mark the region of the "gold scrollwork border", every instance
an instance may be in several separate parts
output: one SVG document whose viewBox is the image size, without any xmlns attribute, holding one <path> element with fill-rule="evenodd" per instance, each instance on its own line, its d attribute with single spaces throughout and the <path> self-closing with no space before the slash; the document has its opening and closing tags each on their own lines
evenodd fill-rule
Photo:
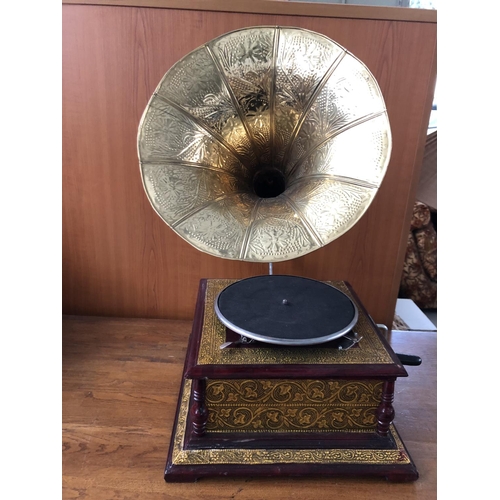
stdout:
<svg viewBox="0 0 500 500">
<path fill-rule="evenodd" d="M 393 425 L 389 428 L 396 445 L 396 449 L 387 450 L 373 449 L 276 449 L 272 450 L 256 449 L 210 449 L 184 450 L 184 442 L 192 381 L 186 378 L 183 388 L 174 439 L 172 458 L 172 465 L 229 464 L 266 464 L 305 463 L 328 464 L 372 464 L 376 465 L 399 464 L 410 464 L 409 456 Z"/>
<path fill-rule="evenodd" d="M 383 345 L 373 327 L 343 281 L 336 282 L 326 281 L 326 283 L 337 288 L 349 296 L 358 307 L 359 315 L 358 321 L 354 329 L 359 335 L 363 337 L 356 348 L 345 350 L 326 349 L 319 346 L 296 348 L 279 347 L 281 349 L 260 347 L 256 348 L 233 349 L 229 348 L 221 350 L 220 346 L 225 342 L 225 327 L 219 320 L 215 312 L 214 305 L 217 296 L 224 288 L 238 280 L 232 279 L 209 279 L 207 283 L 204 317 L 202 329 L 200 348 L 197 363 L 201 365 L 208 364 L 220 365 L 261 364 L 390 364 L 394 362 Z"/>
</svg>

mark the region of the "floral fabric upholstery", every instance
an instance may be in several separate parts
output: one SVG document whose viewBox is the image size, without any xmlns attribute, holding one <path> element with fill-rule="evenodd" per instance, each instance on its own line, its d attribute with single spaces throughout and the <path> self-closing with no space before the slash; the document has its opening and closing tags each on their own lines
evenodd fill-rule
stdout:
<svg viewBox="0 0 500 500">
<path fill-rule="evenodd" d="M 437 308 L 437 234 L 431 218 L 431 212 L 428 206 L 421 202 L 417 201 L 414 206 L 411 228 L 408 238 L 406 253 L 399 293 L 399 297 L 412 299 L 421 309 L 432 309 Z"/>
</svg>

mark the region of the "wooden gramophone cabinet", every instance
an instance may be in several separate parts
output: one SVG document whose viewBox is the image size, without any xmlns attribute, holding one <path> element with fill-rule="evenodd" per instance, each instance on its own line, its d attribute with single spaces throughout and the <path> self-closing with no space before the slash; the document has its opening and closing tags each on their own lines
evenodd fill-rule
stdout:
<svg viewBox="0 0 500 500">
<path fill-rule="evenodd" d="M 287 347 L 256 343 L 220 349 L 222 343 L 238 338 L 217 319 L 213 305 L 217 294 L 234 280 L 201 280 L 192 333 L 189 342 L 177 411 L 165 472 L 165 481 L 193 481 L 205 476 L 344 475 L 382 476 L 394 481 L 411 481 L 418 478 L 418 472 L 393 423 L 394 413 L 393 403 L 396 378 L 408 376 L 406 370 L 369 316 L 350 286 L 344 282 L 332 283 L 351 297 L 359 309 L 359 318 L 355 328 L 362 340 L 350 349 L 342 351 L 332 342 L 318 346 L 300 347 Z"/>
</svg>

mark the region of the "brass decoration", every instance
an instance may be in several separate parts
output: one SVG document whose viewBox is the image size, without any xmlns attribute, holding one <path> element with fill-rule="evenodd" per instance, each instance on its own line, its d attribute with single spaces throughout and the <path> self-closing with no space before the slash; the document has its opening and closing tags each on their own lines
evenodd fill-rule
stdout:
<svg viewBox="0 0 500 500">
<path fill-rule="evenodd" d="M 296 379 L 270 380 L 266 379 L 248 380 L 207 380 L 206 402 L 208 413 L 207 432 L 248 431 L 255 432 L 264 431 L 287 432 L 308 431 L 323 432 L 365 430 L 375 430 L 377 422 L 376 412 L 381 400 L 383 381 L 363 380 L 302 380 Z"/>
<path fill-rule="evenodd" d="M 260 346 L 257 348 L 247 347 L 243 349 L 219 348 L 226 340 L 225 336 L 226 328 L 220 321 L 215 313 L 214 302 L 219 292 L 236 280 L 229 279 L 208 279 L 207 284 L 204 315 L 200 346 L 197 364 L 233 365 L 248 364 L 392 364 L 393 361 L 367 318 L 347 287 L 343 282 L 325 282 L 334 286 L 350 297 L 358 308 L 359 312 L 359 317 L 354 329 L 362 339 L 359 343 L 357 348 L 347 350 L 327 349 L 320 346 L 311 346 L 298 348 L 282 346 L 278 349 Z"/>
<path fill-rule="evenodd" d="M 172 465 L 229 464 L 276 464 L 285 463 L 350 464 L 371 464 L 375 465 L 398 464 L 410 464 L 410 458 L 402 442 L 393 425 L 390 428 L 390 433 L 396 445 L 396 449 L 273 449 L 269 450 L 261 449 L 184 449 L 184 442 L 192 380 L 186 379 L 184 383 L 177 423 L 175 430 L 173 447 L 172 460 Z"/>
<path fill-rule="evenodd" d="M 385 174 L 391 152 L 391 132 L 384 101 L 376 80 L 364 64 L 338 44 L 323 35 L 302 29 L 285 27 L 252 27 L 224 34 L 182 58 L 163 77 L 145 109 L 138 131 L 138 151 L 144 188 L 155 211 L 179 235 L 199 250 L 222 258 L 259 262 L 274 262 L 292 259 L 313 251 L 329 243 L 349 230 L 365 212 L 375 196 Z M 268 183 L 273 186 L 271 194 L 266 191 Z"/>
</svg>

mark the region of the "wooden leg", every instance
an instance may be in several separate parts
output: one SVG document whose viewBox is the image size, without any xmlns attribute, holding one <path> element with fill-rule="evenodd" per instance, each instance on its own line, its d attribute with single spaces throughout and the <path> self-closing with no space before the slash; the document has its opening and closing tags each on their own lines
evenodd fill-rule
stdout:
<svg viewBox="0 0 500 500">
<path fill-rule="evenodd" d="M 377 433 L 382 436 L 387 436 L 389 432 L 389 428 L 394 419 L 395 413 L 393 406 L 395 380 L 385 381 L 384 385 L 381 402 L 377 410 L 377 417 L 378 421 L 377 428 Z"/>
<path fill-rule="evenodd" d="M 206 390 L 206 379 L 193 379 L 193 404 L 190 411 L 193 425 L 193 431 L 196 436 L 200 437 L 205 435 L 208 416 L 208 413 L 205 402 Z"/>
</svg>

